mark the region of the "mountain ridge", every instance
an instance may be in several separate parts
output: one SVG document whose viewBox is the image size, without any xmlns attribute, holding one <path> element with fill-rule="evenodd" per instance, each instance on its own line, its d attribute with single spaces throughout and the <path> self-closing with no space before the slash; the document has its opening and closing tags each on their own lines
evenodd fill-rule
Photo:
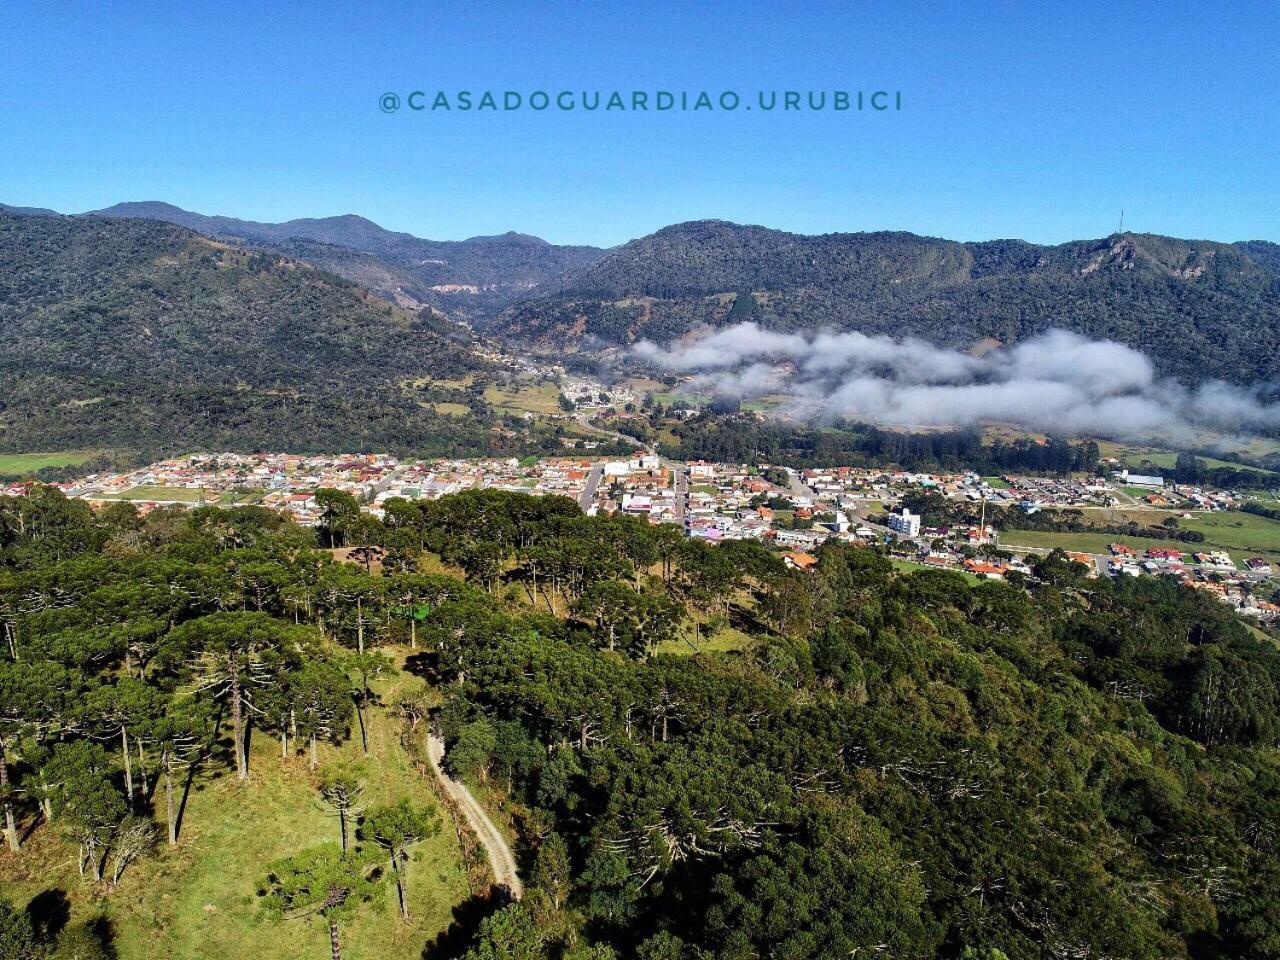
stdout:
<svg viewBox="0 0 1280 960">
<path fill-rule="evenodd" d="M 967 346 L 989 337 L 1008 344 L 1057 326 L 1097 339 L 1114 339 L 1148 353 L 1161 371 L 1193 381 L 1209 376 L 1238 382 L 1270 380 L 1280 373 L 1280 246 L 1263 241 L 1225 243 L 1129 233 L 1050 246 L 1011 239 L 965 243 L 895 231 L 807 235 L 706 220 L 673 225 L 611 250 L 593 264 L 509 306 L 482 329 L 502 338 L 552 351 L 622 347 L 641 339 L 671 341 L 699 328 L 752 320 L 771 330 L 826 328 L 915 337 L 950 346 Z"/>
<path fill-rule="evenodd" d="M 672 224 L 613 248 L 559 246 L 516 231 L 458 241 L 431 241 L 388 230 L 356 213 L 272 224 L 199 214 L 159 201 L 123 203 L 79 216 L 103 219 L 124 216 L 178 223 L 202 234 L 305 261 L 350 280 L 409 310 L 428 306 L 520 347 L 557 354 L 624 347 L 639 339 L 673 340 L 694 330 L 750 319 L 767 328 L 786 330 L 819 327 L 919 338 L 954 347 L 987 340 L 1011 343 L 1056 327 L 1128 344 L 1150 355 L 1160 371 L 1190 381 L 1213 377 L 1239 382 L 1267 381 L 1280 375 L 1280 243 L 1260 240 L 1229 242 L 1184 239 L 1132 232 L 1050 245 L 1014 239 L 962 242 L 897 230 L 802 234 L 714 219 Z"/>
<path fill-rule="evenodd" d="M 457 241 L 432 240 L 387 229 L 360 215 L 352 214 L 271 223 L 195 213 L 162 201 L 124 202 L 79 216 L 107 218 L 135 218 L 175 223 L 214 238 L 228 239 L 261 249 L 307 259 L 320 267 L 365 285 L 386 299 L 413 310 L 427 305 L 467 322 L 492 315 L 540 284 L 595 260 L 603 251 L 596 247 L 552 244 L 542 238 L 513 231 Z M 381 262 L 372 265 L 370 256 Z"/>
</svg>

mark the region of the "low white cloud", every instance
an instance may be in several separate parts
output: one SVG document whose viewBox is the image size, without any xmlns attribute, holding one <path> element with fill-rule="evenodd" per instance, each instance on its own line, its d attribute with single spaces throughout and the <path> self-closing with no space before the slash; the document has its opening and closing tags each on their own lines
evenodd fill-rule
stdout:
<svg viewBox="0 0 1280 960">
<path fill-rule="evenodd" d="M 786 412 L 806 419 L 825 420 L 847 417 L 889 425 L 965 427 L 994 422 L 1009 423 L 1035 431 L 1128 439 L 1203 440 L 1206 433 L 1239 436 L 1280 428 L 1280 404 L 1265 402 L 1261 390 L 1211 380 L 1193 388 L 1157 376 L 1151 361 L 1140 352 L 1113 341 L 1095 341 L 1060 329 L 978 356 L 915 339 L 818 330 L 777 333 L 747 322 L 664 347 L 644 340 L 633 348 L 640 357 L 669 371 L 694 374 L 699 388 L 723 396 L 746 398 L 783 393 L 795 398 Z"/>
</svg>

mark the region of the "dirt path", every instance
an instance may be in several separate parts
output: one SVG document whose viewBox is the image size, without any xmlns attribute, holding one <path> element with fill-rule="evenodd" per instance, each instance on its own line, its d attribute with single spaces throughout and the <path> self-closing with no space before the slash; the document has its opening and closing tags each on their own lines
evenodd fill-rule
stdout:
<svg viewBox="0 0 1280 960">
<path fill-rule="evenodd" d="M 503 835 L 465 785 L 449 776 L 440 765 L 445 752 L 443 742 L 433 731 L 427 734 L 427 753 L 434 773 L 448 795 L 462 811 L 470 827 L 484 847 L 497 885 L 506 888 L 512 899 L 519 900 L 523 893 L 523 885 L 518 875 L 515 858 Z"/>
</svg>

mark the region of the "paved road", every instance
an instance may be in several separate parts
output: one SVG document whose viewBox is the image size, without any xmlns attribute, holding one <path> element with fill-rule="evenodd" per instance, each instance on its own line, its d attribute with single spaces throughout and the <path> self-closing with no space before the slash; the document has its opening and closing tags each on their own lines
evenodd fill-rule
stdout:
<svg viewBox="0 0 1280 960">
<path fill-rule="evenodd" d="M 625 443 L 629 443 L 646 449 L 648 453 L 652 454 L 656 453 L 656 447 L 652 444 L 639 439 L 616 431 L 601 427 L 591 421 L 590 415 L 586 413 L 578 413 L 574 418 L 580 427 L 589 432 L 619 440 Z"/>
<path fill-rule="evenodd" d="M 801 481 L 799 472 L 792 468 L 785 468 L 789 479 L 789 491 L 793 496 L 807 498 L 813 501 L 815 505 L 820 505 L 825 506 L 815 491 L 810 488 Z"/>
<path fill-rule="evenodd" d="M 512 899 L 519 900 L 523 893 L 523 885 L 518 875 L 516 861 L 504 837 L 466 786 L 444 772 L 441 762 L 445 751 L 443 741 L 433 732 L 429 732 L 427 739 L 427 752 L 433 771 L 446 793 L 463 813 L 470 827 L 485 849 L 497 886 L 505 887 Z"/>
<path fill-rule="evenodd" d="M 686 521 L 686 514 L 688 499 L 688 470 L 684 464 L 679 464 L 664 459 L 662 463 L 665 467 L 674 471 L 675 481 L 675 513 L 676 521 L 683 527 Z"/>
<path fill-rule="evenodd" d="M 604 467 L 603 462 L 594 466 L 590 472 L 585 485 L 578 499 L 578 503 L 583 513 L 587 512 L 590 506 L 594 503 L 596 492 L 602 478 Z"/>
</svg>

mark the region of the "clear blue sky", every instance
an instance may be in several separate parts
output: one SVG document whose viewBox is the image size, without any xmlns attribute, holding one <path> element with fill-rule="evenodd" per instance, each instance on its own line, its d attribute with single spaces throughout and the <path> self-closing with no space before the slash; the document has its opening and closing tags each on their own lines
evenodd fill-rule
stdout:
<svg viewBox="0 0 1280 960">
<path fill-rule="evenodd" d="M 957 239 L 1020 237 L 1043 242 L 1107 235 L 1125 209 L 1127 228 L 1198 238 L 1280 240 L 1280 98 L 1276 94 L 1280 4 L 1208 2 L 745 3 L 457 2 L 357 3 L 32 3 L 0 0 L 0 201 L 77 212 L 124 200 L 163 199 L 193 210 L 267 220 L 357 212 L 391 228 L 443 240 L 516 229 L 560 242 L 619 243 L 675 221 L 715 217 L 805 232 L 902 228 Z M 383 114 L 379 95 L 417 90 L 738 90 L 902 90 L 900 113 L 604 113 Z"/>
</svg>

